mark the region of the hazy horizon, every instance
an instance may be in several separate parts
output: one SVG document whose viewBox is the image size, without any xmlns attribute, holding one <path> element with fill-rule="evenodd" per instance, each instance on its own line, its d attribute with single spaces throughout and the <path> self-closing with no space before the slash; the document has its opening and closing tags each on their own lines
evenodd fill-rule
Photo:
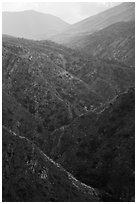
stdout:
<svg viewBox="0 0 137 204">
<path fill-rule="evenodd" d="M 2 11 L 5 12 L 16 12 L 20 11 L 33 10 L 39 12 L 56 16 L 60 18 L 68 23 L 72 24 L 80 21 L 90 16 L 96 15 L 97 14 L 103 11 L 122 3 L 123 2 L 50 2 L 52 3 L 46 2 L 42 2 L 40 3 L 36 2 L 32 2 L 24 3 L 26 2 L 15 3 L 5 2 L 7 3 L 2 3 Z M 71 12 L 71 16 L 70 14 Z"/>
</svg>

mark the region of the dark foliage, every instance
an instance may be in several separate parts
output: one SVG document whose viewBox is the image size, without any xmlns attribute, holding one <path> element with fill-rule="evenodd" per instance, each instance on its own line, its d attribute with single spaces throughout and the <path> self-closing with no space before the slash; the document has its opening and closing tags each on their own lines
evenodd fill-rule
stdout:
<svg viewBox="0 0 137 204">
<path fill-rule="evenodd" d="M 79 52 L 54 43 L 49 41 L 34 41 L 3 36 L 3 128 L 3 201 L 98 201 L 100 196 L 102 201 L 134 201 L 134 120 L 134 110 L 135 106 L 134 101 L 134 88 L 128 89 L 134 85 L 134 68 L 115 61 L 98 59 L 93 57 L 89 59 L 88 57 Z M 84 185 L 75 179 L 59 165 L 55 164 L 47 155 L 59 163 L 67 170 L 72 173 L 75 177 L 86 184 L 98 189 L 99 195 L 93 195 L 93 189 Z M 40 175 L 46 177 L 46 181 L 40 178 Z M 50 172 L 47 178 L 46 171 Z"/>
<path fill-rule="evenodd" d="M 3 176 L 3 201 L 6 202 L 53 202 L 74 201 L 72 202 L 79 201 L 99 201 L 99 197 L 96 191 L 88 186 L 84 185 L 73 177 L 72 175 L 67 172 L 61 167 L 46 156 L 40 149 L 27 139 L 19 136 L 4 127 L 3 130 Z"/>
<path fill-rule="evenodd" d="M 97 114 L 90 113 L 75 120 L 71 125 L 67 127 L 63 130 L 61 129 L 56 132 L 52 135 L 53 141 L 52 149 L 51 154 L 52 158 L 56 160 L 67 169 L 73 173 L 76 177 L 87 184 L 106 192 L 111 196 L 112 201 L 130 201 L 134 200 L 134 172 L 135 168 L 134 153 L 135 149 L 134 144 L 135 143 L 134 138 L 135 131 L 134 120 L 134 108 L 135 104 L 134 93 L 134 89 L 130 89 L 128 92 L 121 95 L 116 98 L 104 111 Z"/>
</svg>

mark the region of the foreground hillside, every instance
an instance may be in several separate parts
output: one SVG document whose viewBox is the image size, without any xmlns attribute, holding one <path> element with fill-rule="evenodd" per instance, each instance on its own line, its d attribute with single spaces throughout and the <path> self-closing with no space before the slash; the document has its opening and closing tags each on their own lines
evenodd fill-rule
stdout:
<svg viewBox="0 0 137 204">
<path fill-rule="evenodd" d="M 4 94 L 3 117 L 3 201 L 98 201 L 99 197 L 104 201 L 134 201 L 134 128 L 134 89 L 130 89 L 127 93 L 121 94 L 99 113 L 94 112 L 90 112 L 75 119 L 72 123 L 57 130 L 52 133 L 46 132 L 38 121 L 12 98 Z M 99 195 L 97 197 L 97 192 L 75 180 L 72 176 L 51 160 L 43 153 L 44 150 L 53 160 L 58 162 L 78 179 L 88 185 L 98 189 Z M 69 195 L 67 188 L 71 189 Z M 24 136 L 19 137 L 20 133 Z M 30 191 L 26 190 L 29 186 Z M 47 189 L 45 193 L 45 188 Z"/>
<path fill-rule="evenodd" d="M 57 164 L 48 157 L 38 148 L 34 144 L 24 137 L 18 135 L 10 130 L 4 126 L 3 129 L 3 172 L 3 201 L 6 202 L 49 202 L 78 201 L 100 201 L 97 192 L 92 188 L 80 182 L 74 178 L 71 174 L 64 170 L 61 166 Z"/>
<path fill-rule="evenodd" d="M 19 103 L 17 102 L 15 98 L 10 95 L 3 92 L 2 95 L 3 100 L 2 103 L 2 124 L 9 129 L 19 135 L 21 135 L 25 137 L 34 143 L 44 151 L 44 152 L 49 153 L 50 145 L 48 142 L 49 134 L 49 132 L 45 127 L 42 121 L 37 117 L 36 117 L 32 114 L 24 107 Z"/>
<path fill-rule="evenodd" d="M 134 85 L 134 68 L 130 66 L 122 64 L 118 62 L 101 60 L 95 57 L 88 57 L 87 55 L 49 41 L 35 41 L 7 36 L 3 36 L 3 100 L 3 201 L 101 201 L 134 201 L 134 120 L 134 109 L 135 105 L 134 96 Z M 71 172 L 80 182 L 67 172 Z"/>
<path fill-rule="evenodd" d="M 73 40 L 71 42 L 69 45 L 76 48 L 76 47 L 91 56 L 96 56 L 103 59 L 104 60 L 111 60 L 120 62 L 133 67 L 135 64 L 135 21 L 132 21 L 128 22 L 120 22 L 113 24 L 106 28 L 91 35 L 86 35 Z"/>
<path fill-rule="evenodd" d="M 65 168 L 71 172 L 79 179 L 87 184 L 97 188 L 101 189 L 109 194 L 113 201 L 134 201 L 134 182 L 135 160 L 134 162 L 135 140 L 135 121 L 135 102 L 134 89 L 130 89 L 127 93 L 121 94 L 99 113 L 95 113 L 90 112 L 74 120 L 70 125 L 61 128 L 52 133 L 50 137 L 50 142 L 52 145 L 50 156 L 59 163 Z"/>
<path fill-rule="evenodd" d="M 116 96 L 119 92 L 123 92 L 131 86 L 134 86 L 134 69 L 122 65 L 104 62 L 100 60 L 92 58 L 90 59 L 74 50 L 65 47 L 48 41 L 33 41 L 7 36 L 3 36 L 3 84 L 3 125 L 8 126 L 13 131 L 20 135 L 24 136 L 32 141 L 46 153 L 49 154 L 51 145 L 48 139 L 50 134 L 50 133 L 63 126 L 68 125 L 78 116 L 91 110 L 93 112 L 102 109 L 106 103 L 108 103 L 110 99 Z"/>
</svg>

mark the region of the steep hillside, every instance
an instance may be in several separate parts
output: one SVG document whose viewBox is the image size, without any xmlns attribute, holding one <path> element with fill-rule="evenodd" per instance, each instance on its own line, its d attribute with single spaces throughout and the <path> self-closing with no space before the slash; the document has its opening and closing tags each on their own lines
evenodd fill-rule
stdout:
<svg viewBox="0 0 137 204">
<path fill-rule="evenodd" d="M 92 91 L 88 85 L 78 78 L 67 71 L 62 67 L 58 65 L 54 61 L 54 56 L 52 56 L 52 53 L 56 52 L 52 47 L 52 42 L 50 47 L 50 43 L 47 42 L 44 44 L 38 42 L 20 39 L 5 37 L 3 39 L 3 90 L 11 95 L 16 98 L 17 102 L 21 104 L 32 114 L 40 118 L 43 122 L 44 126 L 48 128 L 51 131 L 61 126 L 66 124 L 76 115 L 81 114 L 84 110 L 84 105 L 89 105 L 98 106 L 100 102 L 100 97 L 96 93 Z M 57 54 L 59 55 L 58 49 Z"/>
<path fill-rule="evenodd" d="M 71 202 L 89 201 L 99 201 L 99 197 L 96 191 L 92 188 L 82 183 L 77 180 L 69 173 L 63 169 L 63 168 L 48 157 L 34 144 L 24 137 L 18 135 L 14 132 L 8 129 L 4 125 L 3 130 L 3 161 L 2 163 L 3 167 L 2 171 L 3 179 L 3 191 L 2 198 L 3 202 L 62 202 L 67 201 Z"/>
<path fill-rule="evenodd" d="M 29 110 L 28 110 L 16 101 L 16 99 L 12 96 L 8 94 L 6 94 L 3 90 L 2 97 L 2 124 L 12 131 L 19 135 L 21 135 L 27 138 L 31 141 L 32 141 L 42 150 L 46 153 L 49 153 L 50 151 L 50 144 L 48 143 L 49 133 L 49 132 L 45 127 L 43 123 L 40 119 L 29 112 Z"/>
<path fill-rule="evenodd" d="M 59 18 L 55 16 L 38 12 L 31 10 L 26 10 L 28 11 L 12 12 L 3 12 L 2 15 L 2 33 L 5 34 L 12 35 L 18 37 L 22 37 L 30 39 L 47 39 L 50 35 L 50 37 L 54 34 L 62 31 L 70 25 Z"/>
<path fill-rule="evenodd" d="M 135 100 L 134 89 L 130 89 L 128 92 L 120 95 L 116 98 L 107 106 L 100 113 L 90 112 L 76 119 L 69 125 L 53 132 L 50 137 L 51 151 L 50 156 L 59 163 L 65 168 L 71 172 L 79 179 L 87 184 L 100 189 L 107 192 L 110 196 L 112 200 L 110 201 L 133 201 L 135 192 L 134 185 L 134 179 L 135 163 L 134 159 L 135 143 Z"/>
<path fill-rule="evenodd" d="M 82 53 L 76 51 L 54 43 L 47 41 L 33 41 L 8 37 L 4 35 L 3 40 L 3 89 L 13 95 L 19 103 L 20 103 L 32 113 L 40 117 L 43 121 L 46 127 L 51 131 L 70 122 L 72 118 L 85 112 L 88 110 L 94 109 L 100 106 L 100 104 L 110 100 L 119 92 L 123 92 L 131 86 L 134 86 L 134 70 L 124 64 L 124 66 L 118 63 L 100 60 L 94 57 L 89 58 Z"/>
<path fill-rule="evenodd" d="M 126 64 L 130 66 L 134 66 L 135 64 L 135 24 L 134 20 L 129 22 L 119 22 L 108 27 L 91 35 L 86 35 L 82 37 L 80 37 L 74 40 L 70 43 L 71 46 L 79 49 L 92 56 L 96 56 L 100 58 L 109 60 L 118 61 L 122 63 Z"/>
<path fill-rule="evenodd" d="M 135 3 L 133 2 L 126 2 L 114 7 L 107 10 L 94 16 L 92 16 L 79 22 L 74 24 L 67 29 L 63 32 L 55 36 L 53 36 L 52 40 L 54 40 L 56 42 L 67 44 L 71 43 L 75 38 L 76 41 L 77 37 L 91 34 L 104 28 L 108 26 L 117 22 L 122 22 L 120 21 L 127 22 L 133 20 L 135 20 Z"/>
<path fill-rule="evenodd" d="M 131 64 L 134 57 L 134 48 L 133 46 L 134 36 L 130 35 L 134 30 L 132 21 L 129 23 L 120 23 L 114 24 L 88 37 L 92 37 L 95 39 L 90 41 L 87 37 L 84 46 L 88 46 L 89 41 L 91 42 L 95 52 L 91 53 L 89 48 L 82 47 L 83 50 L 76 50 L 48 41 L 39 41 L 27 40 L 23 38 L 17 38 L 4 35 L 2 39 L 2 63 L 3 113 L 3 201 L 15 201 L 19 202 L 26 201 L 56 202 L 89 201 L 134 201 L 135 169 L 134 153 L 135 147 L 135 95 L 134 91 L 135 81 L 135 73 L 134 64 Z M 122 14 L 125 12 L 125 21 L 131 16 L 123 10 L 129 5 L 133 7 L 134 3 L 130 4 L 126 4 L 121 8 Z M 97 47 L 102 44 L 102 51 Z M 89 49 L 88 55 L 84 49 Z"/>
</svg>

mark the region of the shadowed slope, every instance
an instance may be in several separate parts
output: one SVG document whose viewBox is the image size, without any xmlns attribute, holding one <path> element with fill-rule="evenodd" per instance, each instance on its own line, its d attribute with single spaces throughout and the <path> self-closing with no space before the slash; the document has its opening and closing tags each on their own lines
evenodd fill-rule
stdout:
<svg viewBox="0 0 137 204">
<path fill-rule="evenodd" d="M 3 201 L 10 202 L 44 202 L 49 201 L 53 202 L 54 201 L 58 202 L 69 201 L 100 201 L 96 191 L 92 188 L 85 185 L 77 180 L 70 174 L 64 170 L 61 166 L 57 164 L 48 157 L 30 141 L 24 137 L 16 135 L 17 134 L 9 130 L 5 127 L 3 127 Z"/>
<path fill-rule="evenodd" d="M 128 92 L 120 95 L 114 100 L 103 110 L 99 113 L 95 113 L 90 112 L 76 119 L 68 126 L 60 129 L 54 132 L 51 136 L 52 146 L 51 153 L 51 157 L 58 162 L 65 168 L 71 172 L 79 179 L 87 184 L 92 186 L 103 190 L 109 193 L 112 197 L 112 201 L 130 201 L 134 200 L 134 177 L 135 163 L 134 159 L 135 149 L 135 101 L 134 89 L 130 89 Z"/>
</svg>

